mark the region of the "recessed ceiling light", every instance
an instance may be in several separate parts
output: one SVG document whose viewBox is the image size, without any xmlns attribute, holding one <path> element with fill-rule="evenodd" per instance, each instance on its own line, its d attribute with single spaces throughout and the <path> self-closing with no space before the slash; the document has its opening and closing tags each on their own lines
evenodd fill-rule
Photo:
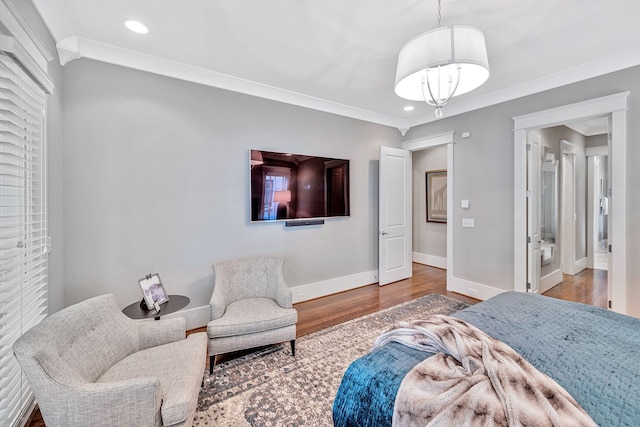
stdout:
<svg viewBox="0 0 640 427">
<path fill-rule="evenodd" d="M 403 108 L 405 112 L 406 111 L 412 111 L 414 110 L 414 106 L 410 105 L 409 105 L 407 106 L 406 106 Z"/>
<path fill-rule="evenodd" d="M 140 34 L 147 34 L 149 31 L 147 27 L 145 25 L 138 21 L 134 20 L 128 20 L 123 24 L 131 31 Z"/>
</svg>

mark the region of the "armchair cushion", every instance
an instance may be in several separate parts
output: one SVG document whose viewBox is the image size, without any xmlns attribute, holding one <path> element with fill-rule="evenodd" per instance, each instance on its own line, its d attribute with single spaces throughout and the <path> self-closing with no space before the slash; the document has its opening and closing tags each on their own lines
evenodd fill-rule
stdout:
<svg viewBox="0 0 640 427">
<path fill-rule="evenodd" d="M 275 329 L 292 325 L 296 323 L 297 319 L 297 311 L 292 308 L 285 309 L 279 306 L 273 299 L 267 298 L 249 298 L 236 301 L 228 305 L 223 316 L 208 323 L 207 329 L 207 333 L 210 338 L 226 337 L 238 335 L 243 335 Z"/>
</svg>

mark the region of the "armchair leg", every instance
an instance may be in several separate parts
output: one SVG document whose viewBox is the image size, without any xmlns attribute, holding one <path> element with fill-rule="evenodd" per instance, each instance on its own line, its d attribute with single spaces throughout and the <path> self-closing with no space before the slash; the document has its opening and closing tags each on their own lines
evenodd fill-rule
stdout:
<svg viewBox="0 0 640 427">
<path fill-rule="evenodd" d="M 209 374 L 212 375 L 216 360 L 216 355 L 210 355 L 210 365 Z"/>
<path fill-rule="evenodd" d="M 295 339 L 290 341 L 292 353 L 292 356 L 295 356 Z"/>
</svg>

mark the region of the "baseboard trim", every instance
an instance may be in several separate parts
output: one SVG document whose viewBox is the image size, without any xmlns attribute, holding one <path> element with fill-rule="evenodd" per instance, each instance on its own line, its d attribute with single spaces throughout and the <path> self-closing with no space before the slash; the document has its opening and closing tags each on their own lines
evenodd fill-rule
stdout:
<svg viewBox="0 0 640 427">
<path fill-rule="evenodd" d="M 291 289 L 293 293 L 293 303 L 297 303 L 349 290 L 379 282 L 378 281 L 378 270 L 373 270 L 351 275 L 339 277 L 317 282 L 307 284 L 293 287 Z"/>
<path fill-rule="evenodd" d="M 447 282 L 447 290 L 481 300 L 485 300 L 504 292 L 506 292 L 506 290 L 493 287 L 459 278 L 453 276 L 451 280 Z"/>
<path fill-rule="evenodd" d="M 577 274 L 587 268 L 587 257 L 584 257 L 574 262 L 574 274 Z"/>
<path fill-rule="evenodd" d="M 558 269 L 548 274 L 540 279 L 540 287 L 539 291 L 540 295 L 563 281 L 563 275 L 562 271 L 559 267 Z"/>
<path fill-rule="evenodd" d="M 447 269 L 447 257 L 441 257 L 427 254 L 418 252 L 412 252 L 413 262 L 414 262 L 443 269 Z"/>
</svg>

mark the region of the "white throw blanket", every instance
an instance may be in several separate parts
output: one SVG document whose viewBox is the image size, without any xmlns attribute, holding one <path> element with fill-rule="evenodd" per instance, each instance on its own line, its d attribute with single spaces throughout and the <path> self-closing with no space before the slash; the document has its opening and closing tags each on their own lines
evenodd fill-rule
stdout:
<svg viewBox="0 0 640 427">
<path fill-rule="evenodd" d="M 417 349 L 436 354 L 415 366 L 405 377 L 396 396 L 393 417 L 393 426 L 440 426 L 444 427 L 473 426 L 596 426 L 589 416 L 567 392 L 551 378 L 540 372 L 510 347 L 461 320 L 436 314 L 424 320 L 398 323 L 383 333 L 375 342 L 374 349 L 392 341 L 398 342 Z"/>
</svg>

